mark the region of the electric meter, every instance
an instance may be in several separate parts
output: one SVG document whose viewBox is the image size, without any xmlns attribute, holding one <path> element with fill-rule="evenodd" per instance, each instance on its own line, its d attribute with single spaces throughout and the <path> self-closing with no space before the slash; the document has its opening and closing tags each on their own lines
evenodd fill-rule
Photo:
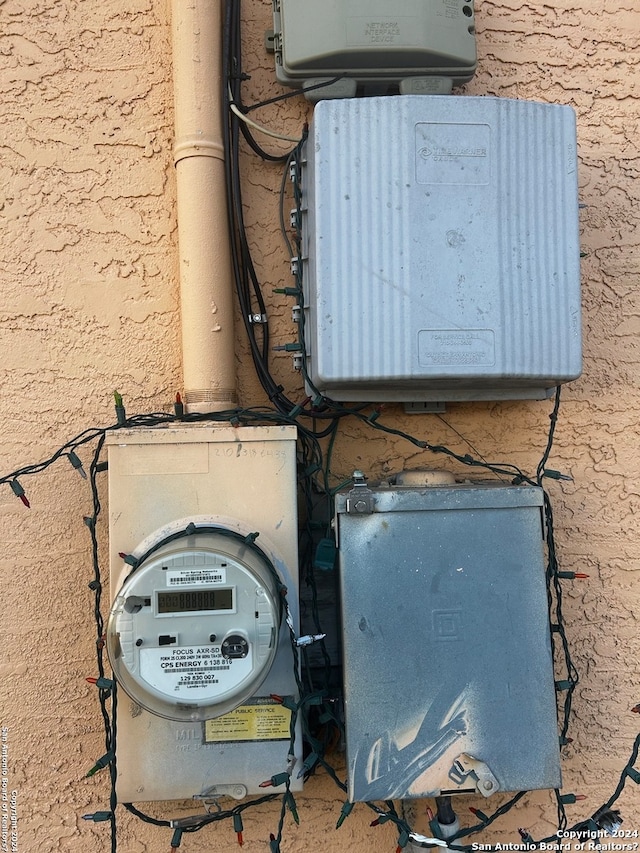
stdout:
<svg viewBox="0 0 640 853">
<path fill-rule="evenodd" d="M 181 537 L 173 535 L 134 566 L 115 597 L 107 625 L 107 650 L 115 676 L 130 698 L 151 713 L 171 720 L 200 721 L 225 715 L 253 696 L 269 672 L 277 651 L 281 612 L 278 575 L 268 557 L 250 540 L 228 529 L 190 526 Z"/>
</svg>

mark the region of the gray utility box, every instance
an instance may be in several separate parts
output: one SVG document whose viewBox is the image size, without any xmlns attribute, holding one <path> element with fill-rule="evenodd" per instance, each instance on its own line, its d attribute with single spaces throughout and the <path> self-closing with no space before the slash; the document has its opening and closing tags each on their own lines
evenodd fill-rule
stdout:
<svg viewBox="0 0 640 853">
<path fill-rule="evenodd" d="M 555 385 L 577 378 L 581 371 L 581 331 L 576 126 L 572 107 L 487 97 L 407 96 L 322 101 L 316 106 L 305 153 L 303 196 L 305 322 L 308 386 L 336 400 L 427 401 L 546 398 Z"/>
<path fill-rule="evenodd" d="M 313 99 L 335 96 L 334 92 L 347 91 L 351 83 L 354 95 L 357 83 L 404 83 L 404 91 L 431 92 L 430 80 L 437 78 L 450 81 L 448 85 L 465 83 L 473 77 L 477 65 L 473 0 L 394 0 L 393 4 L 386 0 L 274 0 L 274 41 L 277 80 L 286 85 L 299 86 L 338 79 L 338 89 L 322 88 L 308 94 Z"/>
<path fill-rule="evenodd" d="M 412 488 L 373 488 L 366 500 L 348 493 L 338 494 L 336 505 L 342 604 L 348 792 L 350 801 L 399 799 L 475 791 L 487 796 L 496 792 L 560 787 L 559 742 L 543 557 L 542 492 L 539 488 L 483 484 L 458 484 L 444 487 Z"/>
</svg>

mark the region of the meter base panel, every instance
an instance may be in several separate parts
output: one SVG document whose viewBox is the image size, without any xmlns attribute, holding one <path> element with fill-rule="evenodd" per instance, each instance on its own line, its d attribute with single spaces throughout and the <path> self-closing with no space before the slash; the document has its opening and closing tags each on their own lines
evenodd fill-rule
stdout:
<svg viewBox="0 0 640 853">
<path fill-rule="evenodd" d="M 296 475 L 296 430 L 292 427 L 191 427 L 122 431 L 108 438 L 111 595 L 113 609 L 107 646 L 119 666 L 125 666 L 119 681 L 116 793 L 121 802 L 140 802 L 226 795 L 238 798 L 263 792 L 259 784 L 281 772 L 292 770 L 292 790 L 299 790 L 303 782 L 296 777 L 302 763 L 302 737 L 298 727 L 294 748 L 295 766 L 290 765 L 290 713 L 269 699 L 271 694 L 298 695 L 289 631 L 284 623 L 272 624 L 273 592 L 263 595 L 269 578 L 259 570 L 260 555 L 249 560 L 241 538 L 258 533 L 254 543 L 271 564 L 288 592 L 287 599 L 296 632 L 299 624 L 298 599 Z M 243 678 L 244 664 L 258 661 L 264 672 L 257 676 L 251 696 L 242 688 L 228 709 L 229 673 L 212 676 L 220 679 L 220 706 L 203 675 L 217 661 L 211 656 L 222 653 Z M 133 571 L 118 554 L 125 553 L 138 558 L 158 543 L 161 547 Z M 142 696 L 155 713 L 146 710 L 125 692 L 135 693 L 136 678 L 143 684 Z M 166 546 L 160 544 L 192 523 L 196 532 Z M 166 674 L 173 653 L 188 677 Z M 204 708 L 186 705 L 187 681 Z M 201 528 L 219 528 L 231 534 L 219 541 Z M 171 718 L 171 690 L 176 689 L 176 718 Z M 273 635 L 276 651 L 269 653 L 265 634 Z M 157 579 L 162 573 L 153 563 L 165 564 L 166 584 Z M 225 626 L 215 641 L 209 638 L 220 625 Z M 240 607 L 242 596 L 257 605 Z M 231 552 L 229 565 L 217 558 Z M 226 546 L 227 540 L 236 542 L 236 552 Z M 160 697 L 160 704 L 154 705 L 154 690 Z M 192 646 L 195 663 L 188 658 Z M 249 654 L 241 646 L 247 640 Z"/>
</svg>

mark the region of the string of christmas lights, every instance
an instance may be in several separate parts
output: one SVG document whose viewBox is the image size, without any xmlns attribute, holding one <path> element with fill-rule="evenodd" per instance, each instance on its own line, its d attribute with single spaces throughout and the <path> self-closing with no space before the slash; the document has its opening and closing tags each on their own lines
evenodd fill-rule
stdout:
<svg viewBox="0 0 640 853">
<path fill-rule="evenodd" d="M 300 428 L 302 409 L 290 418 L 277 411 L 260 408 L 202 415 L 154 413 L 127 418 L 121 396 L 115 392 L 116 422 L 110 426 L 85 430 L 42 462 L 26 466 L 0 478 L 0 485 L 7 484 L 27 509 L 30 504 L 20 480 L 48 469 L 61 458 L 66 458 L 80 475 L 86 474 L 78 451 L 93 446 L 88 479 L 92 500 L 92 513 L 82 519 L 90 534 L 94 575 L 89 585 L 94 594 L 95 607 L 97 676 L 86 679 L 97 688 L 105 730 L 105 752 L 87 773 L 89 777 L 108 767 L 111 783 L 109 809 L 84 815 L 85 820 L 111 823 L 111 853 L 116 853 L 117 845 L 115 782 L 116 778 L 117 684 L 104 671 L 104 624 L 101 612 L 102 585 L 97 534 L 97 524 L 101 509 L 97 475 L 106 468 L 100 457 L 108 432 L 124 428 L 149 427 L 175 422 L 235 421 L 239 425 L 262 423 L 293 423 Z M 284 791 L 246 802 L 232 809 L 187 819 L 188 825 L 152 818 L 128 803 L 124 808 L 142 820 L 173 829 L 172 849 L 179 849 L 183 833 L 198 831 L 211 823 L 227 819 L 231 821 L 239 846 L 244 843 L 242 814 L 247 808 L 280 799 L 280 815 L 277 830 L 269 840 L 272 853 L 279 853 L 286 816 L 299 821 L 296 801 L 289 787 L 291 774 L 290 770 L 265 780 L 264 787 L 284 787 Z M 572 695 L 577 683 L 577 673 L 571 659 L 562 616 L 562 581 L 580 578 L 582 573 L 560 572 L 555 551 L 553 519 L 549 495 L 545 492 L 546 539 L 548 556 L 547 575 L 552 634 L 561 638 L 566 674 L 556 682 L 557 693 L 565 694 L 560 735 L 561 743 L 570 742 L 567 736 Z M 322 719 L 339 729 L 342 725 L 327 691 L 309 692 L 298 678 L 299 697 L 272 697 L 291 709 L 291 738 L 295 737 L 296 720 L 300 717 L 305 740 L 310 750 L 298 775 L 307 776 L 323 767 L 343 792 L 347 789 L 326 759 L 324 742 L 316 737 L 310 725 L 309 708 L 321 708 Z M 380 409 L 374 409 L 373 418 L 360 411 L 352 411 L 351 416 L 374 429 L 399 436 L 432 453 L 442 453 L 467 465 L 503 474 L 509 473 L 515 481 L 542 485 L 557 423 L 560 396 L 557 392 L 547 444 L 535 478 L 528 477 L 515 466 L 482 462 L 388 427 L 380 418 Z M 640 772 L 636 768 L 640 739 L 639 735 L 612 797 L 592 817 L 575 825 L 571 831 L 586 832 L 613 824 L 619 814 L 612 808 L 629 779 L 640 784 Z M 398 830 L 398 852 L 410 843 L 415 846 L 440 846 L 443 842 L 435 831 L 432 838 L 418 834 L 399 816 L 391 802 L 385 808 L 369 803 L 376 814 L 372 827 L 392 820 Z M 318 489 L 317 472 L 323 472 L 323 487 L 328 485 L 329 467 L 312 432 L 302 427 L 301 432 L 306 486 L 311 480 Z M 520 792 L 490 815 L 473 809 L 479 823 L 460 831 L 445 843 L 451 849 L 468 853 L 474 848 L 457 842 L 488 827 L 523 798 L 526 792 Z M 284 595 L 285 620 L 288 627 L 296 662 L 298 653 L 312 643 L 325 640 L 322 630 L 312 635 L 296 636 Z M 581 795 L 557 793 L 559 832 L 564 832 L 567 824 L 564 805 L 581 800 Z M 346 801 L 337 820 L 337 827 L 341 826 L 355 806 Z M 149 554 L 129 560 L 133 571 Z M 552 843 L 562 836 L 554 835 L 535 843 Z M 293 755 L 293 740 L 289 746 L 289 755 Z"/>
</svg>

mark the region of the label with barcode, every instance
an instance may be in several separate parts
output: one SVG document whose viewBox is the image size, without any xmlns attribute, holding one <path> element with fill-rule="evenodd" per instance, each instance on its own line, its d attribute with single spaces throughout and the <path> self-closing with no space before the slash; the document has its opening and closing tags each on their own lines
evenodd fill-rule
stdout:
<svg viewBox="0 0 640 853">
<path fill-rule="evenodd" d="M 187 586 L 192 586 L 206 584 L 222 584 L 226 583 L 226 570 L 222 568 L 193 568 L 166 572 L 166 581 L 167 587 L 180 588 Z"/>
<path fill-rule="evenodd" d="M 246 656 L 242 658 L 227 658 L 222 655 L 221 647 L 209 645 L 201 647 L 195 646 L 177 647 L 141 648 L 139 653 L 140 675 L 149 685 L 168 697 L 172 697 L 177 701 L 182 700 L 210 702 L 215 700 L 217 696 L 233 689 L 249 677 L 253 670 L 253 654 L 251 646 L 248 647 Z"/>
</svg>

